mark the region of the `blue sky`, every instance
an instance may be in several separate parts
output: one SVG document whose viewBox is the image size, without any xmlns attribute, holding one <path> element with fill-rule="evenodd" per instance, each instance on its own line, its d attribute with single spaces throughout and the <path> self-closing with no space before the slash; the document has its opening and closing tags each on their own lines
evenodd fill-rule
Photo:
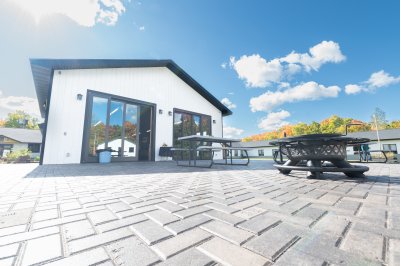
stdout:
<svg viewBox="0 0 400 266">
<path fill-rule="evenodd" d="M 319 121 L 333 114 L 367 121 L 376 106 L 385 111 L 388 119 L 400 119 L 398 103 L 400 98 L 400 17 L 398 13 L 400 5 L 397 1 L 218 1 L 172 1 L 150 0 L 146 1 L 100 0 L 2 0 L 0 4 L 0 53 L 0 116 L 5 116 L 11 109 L 21 108 L 33 114 L 37 113 L 34 88 L 28 58 L 113 58 L 146 59 L 172 59 L 215 96 L 229 105 L 234 104 L 233 115 L 225 119 L 226 135 L 241 137 L 270 130 L 287 123 Z"/>
</svg>

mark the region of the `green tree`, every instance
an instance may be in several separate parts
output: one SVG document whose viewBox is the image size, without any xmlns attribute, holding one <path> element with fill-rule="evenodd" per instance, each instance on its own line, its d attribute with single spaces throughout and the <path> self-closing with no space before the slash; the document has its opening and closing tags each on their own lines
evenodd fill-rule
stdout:
<svg viewBox="0 0 400 266">
<path fill-rule="evenodd" d="M 38 124 L 38 119 L 31 116 L 23 111 L 19 110 L 16 111 L 8 114 L 7 118 L 5 120 L 4 127 L 15 128 L 16 128 L 39 129 Z"/>
<path fill-rule="evenodd" d="M 341 133 L 339 128 L 345 123 L 343 118 L 338 117 L 340 116 L 334 115 L 326 119 L 321 122 L 321 132 L 324 133 Z"/>
<path fill-rule="evenodd" d="M 317 122 L 313 121 L 308 127 L 307 135 L 308 134 L 320 134 L 321 132 L 320 124 Z"/>
<path fill-rule="evenodd" d="M 302 135 L 307 134 L 308 130 L 308 125 L 305 123 L 304 123 L 301 122 L 293 126 L 293 133 L 295 136 L 300 135 Z"/>
<path fill-rule="evenodd" d="M 389 124 L 389 128 L 395 129 L 396 128 L 400 128 L 400 120 L 395 120 L 391 121 L 391 123 Z"/>
</svg>

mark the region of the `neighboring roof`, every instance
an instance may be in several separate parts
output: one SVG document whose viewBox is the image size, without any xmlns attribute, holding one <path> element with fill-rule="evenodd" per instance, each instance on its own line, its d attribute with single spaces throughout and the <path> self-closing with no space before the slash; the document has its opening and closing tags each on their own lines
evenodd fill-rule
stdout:
<svg viewBox="0 0 400 266">
<path fill-rule="evenodd" d="M 17 128 L 0 128 L 0 135 L 1 135 L 19 142 L 24 143 L 42 143 L 42 135 L 40 130 L 36 130 Z"/>
<path fill-rule="evenodd" d="M 30 59 L 31 67 L 37 96 L 42 117 L 44 117 L 46 111 L 44 106 L 47 100 L 50 89 L 52 76 L 54 70 L 75 69 L 88 69 L 111 68 L 133 68 L 156 67 L 166 67 L 216 107 L 222 112 L 223 116 L 232 115 L 231 111 L 182 69 L 172 60 L 136 60 L 114 59 Z"/>
<path fill-rule="evenodd" d="M 271 145 L 270 142 L 275 140 L 263 140 L 263 141 L 241 142 L 237 143 L 233 143 L 233 146 L 240 147 L 247 147 L 251 148 L 264 147 L 272 147 L 276 145 Z M 379 134 L 380 140 L 389 140 L 400 139 L 400 129 L 387 129 L 385 130 L 379 130 Z M 377 132 L 375 131 L 367 131 L 365 132 L 360 132 L 348 133 L 347 137 L 348 136 L 350 137 L 361 138 L 367 138 L 371 140 L 372 141 L 377 141 Z"/>
<path fill-rule="evenodd" d="M 380 140 L 389 140 L 400 139 L 400 129 L 387 129 L 385 130 L 379 130 L 379 134 Z M 368 138 L 371 140 L 375 141 L 378 139 L 377 136 L 377 132 L 375 131 L 367 131 L 365 132 L 360 132 L 348 133 L 348 136 L 352 137 L 363 138 Z"/>
</svg>

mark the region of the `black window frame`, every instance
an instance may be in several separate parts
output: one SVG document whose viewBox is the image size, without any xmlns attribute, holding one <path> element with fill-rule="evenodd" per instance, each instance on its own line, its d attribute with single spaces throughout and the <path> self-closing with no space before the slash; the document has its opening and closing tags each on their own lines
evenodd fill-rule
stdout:
<svg viewBox="0 0 400 266">
<path fill-rule="evenodd" d="M 260 157 L 265 156 L 264 153 L 265 155 L 264 150 L 265 149 L 258 149 L 258 156 Z"/>
<path fill-rule="evenodd" d="M 200 117 L 200 132 L 201 136 L 203 134 L 202 127 L 202 117 L 206 117 L 209 118 L 209 125 L 208 125 L 210 129 L 210 136 L 212 133 L 212 117 L 209 115 L 198 113 L 181 109 L 175 108 L 173 109 L 173 113 L 172 120 L 173 126 L 172 131 L 173 129 L 172 143 L 174 143 L 175 137 L 174 126 L 174 122 L 175 114 L 178 113 L 189 115 L 191 115 L 192 117 L 192 124 L 193 122 L 193 116 L 201 116 Z M 183 122 L 182 124 L 182 129 L 183 127 Z M 193 127 L 192 128 L 193 130 Z"/>
<path fill-rule="evenodd" d="M 193 117 L 195 116 L 199 116 L 200 118 L 200 135 L 203 135 L 203 125 L 202 121 L 203 117 L 207 118 L 208 119 L 209 135 L 212 135 L 212 116 L 210 115 L 199 113 L 181 109 L 175 108 L 173 109 L 172 122 L 172 146 L 176 147 L 181 148 L 183 147 L 183 143 L 181 141 L 178 146 L 175 146 L 175 117 L 176 113 L 179 113 L 183 115 L 190 115 L 191 117 L 192 124 L 191 128 L 192 130 L 191 135 L 195 135 L 197 133 L 193 133 L 193 125 L 194 121 Z M 200 145 L 211 145 L 211 143 L 203 143 Z M 182 123 L 180 132 L 183 132 L 183 123 Z M 200 159 L 204 158 L 203 157 L 202 155 Z M 184 136 L 180 136 L 178 137 L 182 137 Z"/>
<path fill-rule="evenodd" d="M 90 129 L 90 125 L 91 111 L 93 101 L 92 100 L 94 96 L 106 98 L 110 101 L 113 100 L 117 101 L 121 101 L 127 104 L 131 104 L 136 105 L 145 106 L 152 109 L 151 114 L 151 121 L 150 148 L 151 152 L 148 161 L 155 161 L 155 152 L 156 130 L 156 116 L 157 104 L 140 100 L 113 94 L 92 90 L 87 90 L 86 97 L 85 115 L 84 122 L 83 135 L 81 149 L 81 163 L 95 163 L 99 160 L 95 157 L 90 158 L 87 156 L 88 142 L 88 133 Z M 132 161 L 130 157 L 127 159 L 121 159 L 118 161 Z M 108 106 L 111 103 L 109 101 Z M 139 149 L 136 150 L 139 152 Z"/>
</svg>

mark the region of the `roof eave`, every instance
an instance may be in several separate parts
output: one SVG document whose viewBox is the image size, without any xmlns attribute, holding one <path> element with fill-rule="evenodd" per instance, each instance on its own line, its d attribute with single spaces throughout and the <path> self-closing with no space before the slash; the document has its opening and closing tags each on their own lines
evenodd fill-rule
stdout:
<svg viewBox="0 0 400 266">
<path fill-rule="evenodd" d="M 181 68 L 172 60 L 140 60 L 118 59 L 48 59 L 32 58 L 30 61 L 32 73 L 35 85 L 36 92 L 42 117 L 45 117 L 46 109 L 44 105 L 47 100 L 47 96 L 50 90 L 52 79 L 51 77 L 54 70 L 73 69 L 86 69 L 107 68 L 152 67 L 166 67 L 206 99 L 218 109 L 219 109 L 224 117 L 232 114 L 232 112 Z"/>
</svg>

